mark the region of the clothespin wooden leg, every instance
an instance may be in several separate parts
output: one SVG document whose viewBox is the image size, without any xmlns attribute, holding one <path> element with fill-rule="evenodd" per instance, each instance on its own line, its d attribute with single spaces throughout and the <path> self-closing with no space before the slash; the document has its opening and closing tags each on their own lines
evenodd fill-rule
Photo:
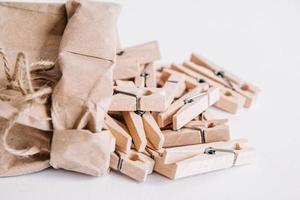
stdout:
<svg viewBox="0 0 300 200">
<path fill-rule="evenodd" d="M 164 141 L 164 136 L 161 131 L 152 115 L 151 114 L 150 112 L 145 112 L 142 116 L 144 127 L 145 133 L 147 138 L 155 149 L 161 149 L 163 145 Z"/>
<path fill-rule="evenodd" d="M 164 135 L 165 139 L 165 141 L 163 147 L 175 147 L 180 146 L 197 144 L 201 143 L 201 135 L 199 130 L 194 130 L 183 128 L 177 131 L 171 130 L 164 130 L 162 131 Z"/>
<path fill-rule="evenodd" d="M 173 117 L 180 108 L 185 105 L 184 101 L 193 96 L 200 94 L 203 90 L 204 89 L 200 86 L 193 89 L 187 93 L 177 100 L 172 103 L 171 106 L 167 107 L 169 108 L 163 112 L 159 113 L 157 117 L 157 120 L 159 127 L 164 127 L 171 123 L 172 123 Z M 195 117 L 201 113 L 199 113 L 192 117 L 192 119 Z M 208 107 L 208 104 L 207 105 Z"/>
<path fill-rule="evenodd" d="M 167 105 L 170 105 L 173 101 L 176 98 L 180 97 L 184 92 L 186 88 L 185 83 L 185 76 L 182 74 L 171 74 L 168 79 L 165 83 L 163 87 L 163 88 L 166 92 L 166 96 L 167 100 L 166 99 Z"/>
<path fill-rule="evenodd" d="M 190 121 L 208 108 L 208 98 L 209 97 L 205 96 L 194 102 L 190 103 L 186 105 L 176 113 L 173 117 L 173 130 L 178 130 Z"/>
<path fill-rule="evenodd" d="M 245 145 L 248 141 L 245 139 L 238 139 L 229 141 L 226 142 L 222 141 L 210 143 L 206 143 L 193 145 L 177 147 L 170 148 L 166 148 L 162 156 L 163 163 L 168 164 L 173 163 L 184 160 L 191 157 L 195 156 L 204 152 L 205 148 L 209 147 L 220 148 L 232 148 L 237 144 Z"/>
<path fill-rule="evenodd" d="M 132 139 L 128 133 L 128 131 L 123 128 L 120 124 L 108 115 L 106 115 L 105 118 L 105 124 L 111 132 L 116 139 L 116 144 L 117 150 L 121 151 L 125 153 L 129 153 L 132 143 Z"/>
<path fill-rule="evenodd" d="M 223 124 L 221 125 L 216 125 L 212 123 L 211 123 L 206 127 L 202 126 L 204 125 L 198 126 L 193 126 L 191 122 L 189 124 L 177 131 L 169 130 L 164 130 L 163 133 L 165 137 L 165 140 L 164 147 L 170 147 L 183 146 L 196 144 L 207 143 L 222 141 L 228 141 L 230 138 L 229 127 Z M 202 123 L 201 120 L 200 123 Z"/>
<path fill-rule="evenodd" d="M 149 174 L 151 174 L 153 170 L 154 166 L 154 160 L 145 155 L 144 154 L 133 151 L 128 155 L 115 151 L 117 152 L 115 152 L 111 154 L 110 167 L 115 170 L 119 171 L 122 173 L 139 182 L 144 182 Z"/>
<path fill-rule="evenodd" d="M 235 140 L 227 142 L 220 142 L 205 144 L 198 145 L 194 145 L 186 147 L 184 151 L 187 152 L 189 147 L 190 151 L 188 157 L 172 162 L 166 163 L 164 159 L 160 157 L 156 157 L 156 162 L 154 170 L 159 173 L 171 179 L 176 179 L 198 174 L 205 173 L 213 171 L 251 163 L 255 157 L 255 150 L 251 147 L 244 143 L 242 143 L 238 140 Z M 200 151 L 196 154 L 192 155 L 192 151 L 196 151 Z M 183 150 L 185 148 L 180 148 Z M 182 155 L 184 153 L 182 150 Z"/>
<path fill-rule="evenodd" d="M 189 97 L 191 98 L 184 101 L 186 105 L 185 105 L 174 115 L 173 116 L 173 130 L 178 130 L 190 121 L 206 110 L 209 106 L 214 104 L 215 103 L 219 100 L 219 89 L 215 87 L 210 87 L 205 93 L 199 94 L 197 95 L 203 95 L 197 98 L 193 97 Z"/>
<path fill-rule="evenodd" d="M 235 113 L 241 108 L 242 108 L 245 103 L 246 99 L 246 98 L 240 95 L 237 95 L 237 93 L 232 91 L 232 90 L 222 87 L 224 88 L 221 88 L 220 100 L 214 104 L 215 107 L 228 112 L 231 113 Z"/>
<path fill-rule="evenodd" d="M 156 78 L 156 71 L 154 66 L 153 63 L 147 63 L 139 76 L 135 77 L 135 85 L 138 87 L 149 87 L 156 88 L 157 83 Z"/>
<path fill-rule="evenodd" d="M 139 115 L 134 112 L 123 112 L 123 116 L 133 140 L 135 146 L 137 151 L 139 152 L 143 152 L 144 151 L 147 144 L 147 141 L 143 125 L 143 121 L 140 115 Z"/>
</svg>

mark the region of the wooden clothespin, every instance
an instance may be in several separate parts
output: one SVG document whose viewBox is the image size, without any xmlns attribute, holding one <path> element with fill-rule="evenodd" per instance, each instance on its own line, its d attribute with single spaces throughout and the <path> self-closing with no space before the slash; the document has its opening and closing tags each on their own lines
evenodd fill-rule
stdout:
<svg viewBox="0 0 300 200">
<path fill-rule="evenodd" d="M 156 85 L 157 87 L 161 87 L 163 86 L 165 81 L 164 82 L 161 78 L 163 69 L 164 69 L 164 67 L 159 65 L 156 65 L 155 67 L 156 71 L 155 75 L 156 73 L 156 81 L 157 81 Z"/>
<path fill-rule="evenodd" d="M 132 139 L 128 132 L 127 128 L 124 125 L 110 117 L 107 113 L 104 121 L 107 128 L 108 129 L 109 129 L 116 140 L 116 148 L 117 150 L 125 153 L 126 154 L 127 154 L 131 151 L 130 150 L 132 143 Z"/>
<path fill-rule="evenodd" d="M 122 112 L 120 111 L 108 111 L 107 114 L 117 119 L 121 117 L 122 117 Z"/>
<path fill-rule="evenodd" d="M 115 152 L 111 154 L 110 167 L 115 170 L 116 170 L 125 175 L 139 182 L 144 182 L 149 174 L 151 174 L 153 170 L 154 166 L 154 160 L 147 156 L 141 153 L 139 153 L 131 149 L 130 153 L 126 154 L 116 151 Z"/>
<path fill-rule="evenodd" d="M 136 88 L 136 87 L 133 81 L 127 80 L 116 80 L 115 83 L 116 86 L 131 87 Z"/>
<path fill-rule="evenodd" d="M 184 93 L 186 88 L 185 83 L 185 76 L 182 74 L 171 74 L 165 82 L 163 86 L 163 88 L 166 92 L 166 99 L 167 105 L 171 105 L 175 98 L 179 98 Z"/>
<path fill-rule="evenodd" d="M 123 79 L 127 79 L 136 77 L 140 75 L 140 66 L 145 64 L 154 62 L 155 60 L 159 60 L 161 56 L 160 57 L 160 52 L 158 43 L 155 40 L 154 42 L 150 42 L 123 49 L 118 51 L 116 60 L 116 64 L 113 75 L 114 80 Z"/>
<path fill-rule="evenodd" d="M 222 110 L 232 113 L 236 113 L 238 109 L 242 108 L 246 100 L 243 96 L 229 89 L 224 87 L 224 86 L 205 77 L 198 74 L 184 66 L 173 64 L 172 69 L 166 68 L 163 69 L 161 76 L 162 79 L 165 80 L 172 74 L 182 74 L 182 72 L 185 76 L 186 89 L 192 89 L 200 85 L 202 86 L 207 84 L 207 88 L 210 84 L 210 86 L 220 87 L 220 99 L 213 106 Z"/>
<path fill-rule="evenodd" d="M 195 144 L 208 143 L 222 141 L 226 141 L 230 140 L 229 126 L 225 125 L 226 120 L 215 120 L 203 121 L 197 120 L 199 121 L 192 121 L 179 130 L 178 131 L 170 130 L 164 130 L 162 131 L 164 135 L 165 141 L 163 147 L 172 147 L 190 145 Z"/>
<path fill-rule="evenodd" d="M 153 64 L 154 63 L 147 63 L 149 64 L 145 64 L 144 68 L 141 73 L 137 76 L 135 78 L 135 85 L 138 87 L 149 87 L 156 88 L 157 84 L 156 77 L 156 70 Z"/>
<path fill-rule="evenodd" d="M 141 88 L 139 89 L 134 86 L 133 82 L 128 86 L 132 89 L 125 93 L 125 97 L 128 94 L 130 99 L 132 94 L 137 94 L 133 92 L 141 92 L 146 96 L 136 95 L 138 97 L 134 100 L 137 104 L 131 108 L 131 111 L 127 112 L 123 112 L 123 117 L 127 125 L 129 132 L 133 139 L 135 147 L 138 152 L 143 152 L 147 144 L 151 144 L 156 149 L 161 149 L 164 142 L 164 138 L 163 135 L 151 113 L 145 111 L 156 111 L 162 109 L 158 106 L 162 103 L 165 104 L 165 93 L 160 94 L 159 92 L 162 92 L 162 89 L 156 88 Z M 152 93 L 145 94 L 145 91 L 158 91 L 158 98 L 154 99 L 156 98 L 151 97 Z M 126 103 L 122 102 L 120 96 L 117 101 L 122 106 Z M 120 107 L 114 109 L 121 110 L 130 110 L 130 108 L 121 109 Z M 119 82 L 119 86 L 117 87 L 122 87 L 123 82 Z M 121 92 L 121 96 L 124 93 Z M 118 104 L 113 100 L 114 103 Z M 125 90 L 120 90 L 120 91 L 124 91 Z M 162 102 L 155 102 L 160 101 Z"/>
<path fill-rule="evenodd" d="M 154 118 L 150 112 L 145 112 L 142 116 L 144 128 L 146 135 L 147 138 L 149 142 L 154 149 L 159 150 L 163 147 L 164 140 L 165 140 L 163 135 L 157 123 Z"/>
<path fill-rule="evenodd" d="M 194 120 L 198 121 L 196 120 L 204 121 L 211 120 L 215 120 L 216 118 L 212 113 L 211 111 L 207 110 L 205 111 L 199 115 L 194 119 Z M 227 121 L 223 123 L 226 123 L 228 120 L 226 119 Z"/>
<path fill-rule="evenodd" d="M 129 111 L 131 112 L 123 112 L 123 117 L 129 130 L 129 132 L 132 137 L 134 144 L 135 148 L 138 152 L 142 152 L 144 151 L 147 144 L 146 134 L 144 128 L 143 124 L 143 120 L 140 115 L 135 112 Z"/>
<path fill-rule="evenodd" d="M 255 86 L 249 83 L 244 81 L 237 76 L 218 66 L 210 61 L 209 61 L 201 56 L 196 54 L 192 54 L 190 60 L 194 63 L 198 65 L 194 70 L 211 79 L 214 80 L 228 88 L 244 96 L 246 99 L 245 107 L 250 107 L 254 100 L 257 96 L 260 90 Z"/>
<path fill-rule="evenodd" d="M 149 146 L 148 145 L 145 149 L 145 151 L 143 153 L 149 157 L 153 159 L 155 159 L 157 157 L 161 157 L 163 155 L 164 151 L 163 147 L 162 149 L 154 150 L 155 149 Z"/>
<path fill-rule="evenodd" d="M 170 76 L 173 75 L 180 75 L 185 77 L 185 81 L 186 89 L 193 89 L 198 86 L 200 85 L 203 86 L 204 84 L 204 82 L 200 80 L 200 81 L 195 79 L 195 78 L 189 76 L 182 72 L 177 71 L 170 68 L 163 68 L 160 76 L 161 80 L 166 81 L 167 81 Z M 208 88 L 208 83 L 207 86 Z"/>
<path fill-rule="evenodd" d="M 206 143 L 179 147 L 165 148 L 160 160 L 165 164 L 175 163 L 176 162 L 184 160 L 203 153 L 205 148 L 213 145 L 213 147 L 218 148 L 224 147 L 229 148 L 233 144 L 241 143 L 241 144 L 249 142 L 245 139 L 238 139 L 236 140 L 232 140 L 225 142 L 223 141 L 211 143 Z"/>
<path fill-rule="evenodd" d="M 159 112 L 165 110 L 167 105 L 166 104 L 166 94 L 164 90 L 160 88 L 139 88 L 128 86 L 115 86 L 114 89 L 114 94 L 112 98 L 112 102 L 109 111 L 135 111 L 139 110 L 148 111 L 155 111 Z"/>
<path fill-rule="evenodd" d="M 198 86 L 190 91 L 174 102 L 169 106 L 167 110 L 158 114 L 157 119 L 158 123 L 160 127 L 164 127 L 173 122 L 173 130 L 177 130 L 184 126 L 190 121 L 203 112 L 210 106 L 214 104 L 215 102 L 219 100 L 219 89 L 215 87 L 210 88 L 204 91 L 202 87 Z"/>
<path fill-rule="evenodd" d="M 150 112 L 140 111 L 136 111 L 134 112 L 123 112 L 123 116 L 128 127 L 130 133 L 133 139 L 135 147 L 136 148 L 138 152 L 142 152 L 146 149 L 145 148 L 149 141 L 149 143 L 155 149 L 161 149 L 163 145 L 164 141 L 164 137 L 153 116 L 152 116 Z"/>
<path fill-rule="evenodd" d="M 193 121 L 189 122 L 189 125 L 194 125 L 198 126 L 199 125 L 209 127 L 207 126 L 211 126 L 211 124 L 216 125 L 223 125 L 227 123 L 228 121 L 228 119 L 222 118 L 216 118 L 215 115 L 213 115 L 211 111 L 207 110 L 206 111 L 202 113 L 196 118 Z"/>
<path fill-rule="evenodd" d="M 239 140 L 234 140 L 226 142 L 219 142 L 196 145 L 166 149 L 164 155 L 165 156 L 173 156 L 173 159 L 167 162 L 164 158 L 157 156 L 154 170 L 158 173 L 163 175 L 171 179 L 176 179 L 198 174 L 205 173 L 213 171 L 232 167 L 251 163 L 255 157 L 255 150 L 247 145 L 247 140 L 241 139 Z"/>
<path fill-rule="evenodd" d="M 246 99 L 245 97 L 238 93 L 237 92 L 225 87 L 221 84 L 204 76 L 193 70 L 192 70 L 190 66 L 196 65 L 194 63 L 190 62 L 184 62 L 184 65 L 180 65 L 174 64 L 172 65 L 172 69 L 183 73 L 195 79 L 199 82 L 202 82 L 207 83 L 212 86 L 214 86 L 220 88 L 220 99 L 214 106 L 228 112 L 232 113 L 236 113 L 238 109 L 242 108 L 245 103 Z"/>
</svg>

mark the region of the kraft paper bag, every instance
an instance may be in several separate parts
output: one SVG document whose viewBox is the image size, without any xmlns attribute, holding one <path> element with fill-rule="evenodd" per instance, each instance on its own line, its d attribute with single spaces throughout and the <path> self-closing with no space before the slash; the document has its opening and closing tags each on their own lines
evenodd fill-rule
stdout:
<svg viewBox="0 0 300 200">
<path fill-rule="evenodd" d="M 57 57 L 60 41 L 67 22 L 66 10 L 64 4 L 44 3 L 12 3 L 0 2 L 0 26 L 2 27 L 2 31 L 0 31 L 0 47 L 6 52 L 9 66 L 13 66 L 15 62 L 17 55 L 20 51 L 25 52 L 28 56 L 28 62 L 31 63 L 41 59 L 46 60 L 55 61 Z M 5 74 L 0 72 L 0 84 L 5 80 Z"/>
<path fill-rule="evenodd" d="M 0 64 L 1 72 L 3 72 L 4 65 L 2 61 L 4 55 L 6 59 L 6 72 L 11 75 L 14 73 L 14 66 L 19 52 L 25 52 L 29 64 L 41 60 L 54 62 L 57 58 L 60 41 L 67 21 L 66 12 L 64 4 L 49 4 L 27 3 L 12 3 L 0 2 L 0 26 L 2 27 L 2 31 L 0 31 L 0 51 L 5 53 L 5 55 L 0 54 Z M 26 114 L 23 114 L 18 120 L 19 123 L 44 130 L 52 130 L 50 118 L 50 106 L 46 106 L 38 104 L 32 104 L 30 109 L 26 109 Z M 16 108 L 8 102 L 0 101 L 0 117 L 8 119 L 16 112 Z M 5 88 L 7 83 L 6 73 L 0 73 L 0 88 Z M 58 70 L 53 70 L 52 74 L 47 73 L 48 78 L 57 79 Z M 40 74 L 42 76 L 46 75 Z"/>
<path fill-rule="evenodd" d="M 17 156 L 6 151 L 2 140 L 0 140 L 0 176 L 13 176 L 26 174 L 40 171 L 49 167 L 49 158 L 50 144 L 50 140 L 52 133 L 29 127 L 24 125 L 16 124 L 12 129 L 10 134 L 7 139 L 10 146 L 16 149 L 22 149 L 27 147 L 35 145 L 42 149 L 42 152 L 34 155 L 25 157 L 23 156 Z M 0 117 L 0 137 L 3 138 L 3 128 L 9 121 L 5 119 Z"/>
<path fill-rule="evenodd" d="M 51 130 L 50 105 L 48 98 L 52 91 L 52 87 L 59 76 L 58 72 L 54 66 L 58 51 L 58 47 L 66 22 L 66 12 L 63 4 L 9 3 L 0 3 L 0 24 L 3 29 L 0 33 L 0 70 L 5 73 L 0 73 L 0 171 L 0 176 L 11 176 L 25 174 L 43 170 L 49 166 L 50 142 L 52 134 Z"/>
<path fill-rule="evenodd" d="M 114 148 L 113 136 L 107 132 L 102 132 L 102 127 L 105 115 L 111 102 L 113 90 L 112 84 L 113 69 L 115 64 L 116 50 L 118 44 L 116 23 L 120 10 L 119 5 L 109 3 L 82 1 L 69 1 L 66 5 L 69 20 L 62 39 L 59 50 L 59 56 L 57 63 L 61 71 L 62 76 L 55 88 L 52 96 L 52 118 L 54 129 L 54 136 L 52 142 L 50 163 L 55 168 L 61 168 L 96 176 L 107 174 L 109 165 L 110 155 Z"/>
<path fill-rule="evenodd" d="M 114 150 L 115 144 L 115 140 L 109 131 L 104 131 L 97 133 L 92 133 L 87 130 L 77 130 L 55 130 L 54 133 L 52 145 L 51 160 L 50 164 L 55 168 L 61 168 L 78 172 L 94 176 L 100 176 L 104 175 L 108 173 L 110 160 L 108 159 L 110 155 Z"/>
<path fill-rule="evenodd" d="M 51 117 L 45 113 L 38 113 L 40 110 L 33 110 L 36 108 L 44 108 L 46 110 L 49 105 L 48 101 L 52 90 L 51 85 L 52 81 L 39 75 L 38 71 L 53 68 L 54 63 L 42 61 L 35 64 L 28 64 L 26 54 L 22 53 L 18 54 L 14 71 L 14 74 L 11 76 L 7 73 L 7 86 L 0 88 L 0 103 L 3 107 L 1 114 L 6 113 L 11 115 L 7 116 L 1 115 L 0 118 L 0 176 L 9 176 L 25 174 L 41 170 L 49 166 L 50 142 L 51 136 L 51 132 L 35 128 L 31 128 L 36 124 L 38 128 L 43 123 L 38 123 L 39 118 L 31 118 L 28 113 L 34 114 L 33 111 L 37 111 L 36 116 Z M 23 124 L 19 122 L 30 122 L 31 127 Z M 11 107 L 14 112 L 13 113 L 5 112 Z M 34 79 L 38 76 L 38 80 Z M 4 61 L 6 58 L 2 58 Z"/>
<path fill-rule="evenodd" d="M 55 129 L 73 129 L 88 111 L 92 116 L 86 124 L 92 132 L 100 131 L 104 119 L 104 115 L 107 111 L 111 101 L 112 95 L 112 78 L 113 68 L 115 63 L 117 40 L 116 22 L 120 11 L 120 7 L 114 4 L 109 3 L 82 1 L 71 1 L 67 3 L 67 8 L 77 9 L 69 12 L 75 12 L 70 18 L 67 25 L 60 45 L 59 56 L 57 63 L 62 73 L 62 78 L 60 79 L 53 92 L 52 114 L 53 124 Z"/>
</svg>

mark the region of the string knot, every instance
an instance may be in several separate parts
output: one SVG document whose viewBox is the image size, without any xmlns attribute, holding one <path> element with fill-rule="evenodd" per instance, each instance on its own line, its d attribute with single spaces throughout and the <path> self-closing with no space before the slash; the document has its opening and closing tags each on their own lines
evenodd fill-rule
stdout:
<svg viewBox="0 0 300 200">
<path fill-rule="evenodd" d="M 15 66 L 14 67 L 14 73 L 11 75 L 8 65 L 8 60 L 4 51 L 1 47 L 0 50 L 0 55 L 2 59 L 2 63 L 6 76 L 6 78 L 8 83 L 6 87 L 1 89 L 0 100 L 5 101 L 9 101 L 16 102 L 18 110 L 9 120 L 6 127 L 4 127 L 2 139 L 5 150 L 14 155 L 24 157 L 33 155 L 41 152 L 42 151 L 50 151 L 48 150 L 40 149 L 40 147 L 34 146 L 25 149 L 19 150 L 13 148 L 8 145 L 7 141 L 8 135 L 20 116 L 29 105 L 32 102 L 43 104 L 47 102 L 49 96 L 52 92 L 51 86 L 54 85 L 55 79 L 49 75 L 39 73 L 50 70 L 54 68 L 54 62 L 41 60 L 30 65 L 28 65 L 26 54 L 22 52 L 18 53 Z"/>
</svg>

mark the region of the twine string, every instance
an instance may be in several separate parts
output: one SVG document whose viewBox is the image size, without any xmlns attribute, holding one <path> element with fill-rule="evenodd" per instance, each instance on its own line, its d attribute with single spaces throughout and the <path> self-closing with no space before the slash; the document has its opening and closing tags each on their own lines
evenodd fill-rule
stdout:
<svg viewBox="0 0 300 200">
<path fill-rule="evenodd" d="M 3 49 L 1 47 L 0 49 L 0 55 L 2 60 L 2 64 L 4 69 L 4 72 L 6 76 L 6 78 L 9 82 L 11 80 L 10 71 L 8 66 L 8 62 L 7 57 Z"/>
<path fill-rule="evenodd" d="M 51 84 L 54 84 L 54 80 L 50 78 L 44 77 L 39 78 L 44 84 L 41 86 L 34 86 L 35 78 L 32 78 L 32 75 L 36 75 L 42 71 L 46 71 L 50 70 L 54 68 L 54 62 L 41 60 L 36 62 L 28 65 L 26 54 L 22 52 L 18 53 L 15 66 L 13 75 L 11 75 L 8 65 L 8 60 L 4 50 L 0 47 L 0 55 L 2 59 L 3 66 L 8 84 L 7 84 L 6 88 L 1 90 L 2 91 L 15 91 L 15 93 L 10 94 L 6 94 L 3 92 L 1 92 L 0 96 L 0 100 L 14 102 L 17 106 L 17 112 L 12 115 L 8 121 L 7 125 L 4 127 L 2 139 L 5 150 L 13 155 L 26 157 L 29 156 L 34 155 L 43 151 L 49 152 L 49 149 L 44 149 L 35 145 L 24 149 L 16 149 L 10 146 L 7 141 L 12 129 L 26 109 L 33 103 L 37 103 L 44 104 L 47 102 L 49 96 L 52 92 Z M 21 92 L 21 97 L 17 94 Z"/>
</svg>

